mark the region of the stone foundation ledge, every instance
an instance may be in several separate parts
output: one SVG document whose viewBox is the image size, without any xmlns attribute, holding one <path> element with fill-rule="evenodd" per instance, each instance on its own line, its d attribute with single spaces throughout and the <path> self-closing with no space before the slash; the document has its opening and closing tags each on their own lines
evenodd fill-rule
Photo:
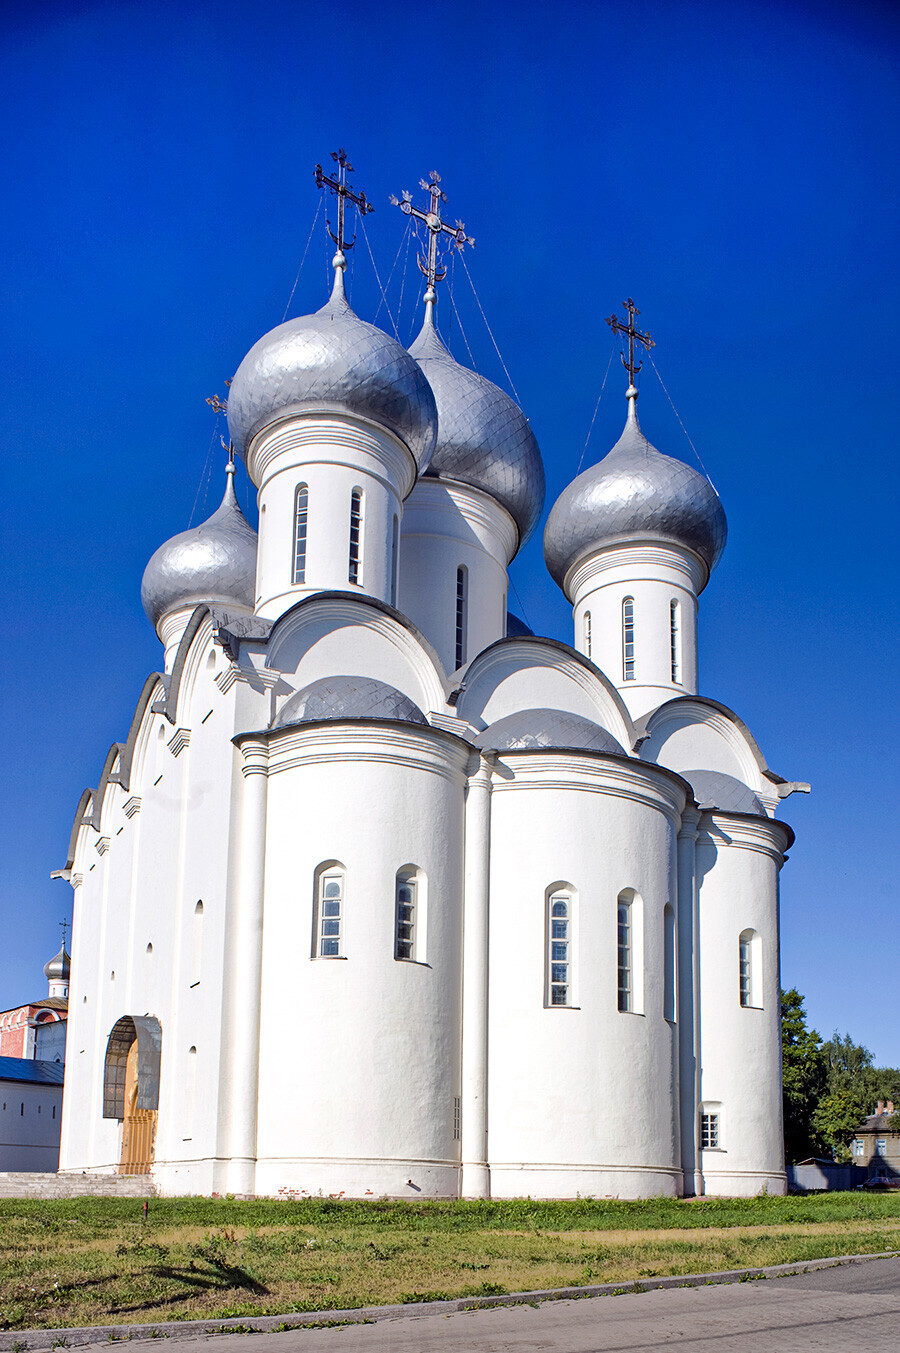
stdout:
<svg viewBox="0 0 900 1353">
<path fill-rule="evenodd" d="M 79 1197 L 122 1197 L 145 1198 L 156 1197 L 156 1183 L 150 1175 L 130 1175 L 82 1173 L 0 1172 L 0 1198 L 30 1198 L 43 1199 Z"/>
</svg>

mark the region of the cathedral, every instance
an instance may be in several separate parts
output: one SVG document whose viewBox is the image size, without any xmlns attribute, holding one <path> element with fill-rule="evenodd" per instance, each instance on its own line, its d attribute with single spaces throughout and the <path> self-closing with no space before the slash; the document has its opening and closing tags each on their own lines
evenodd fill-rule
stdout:
<svg viewBox="0 0 900 1353">
<path fill-rule="evenodd" d="M 508 566 L 542 516 L 545 472 L 528 418 L 499 387 L 452 359 L 435 323 L 438 242 L 467 242 L 442 222 L 435 181 L 427 213 L 400 202 L 428 239 L 424 323 L 410 350 L 350 309 L 344 286 L 343 209 L 351 195 L 342 166 L 335 189 L 341 209 L 332 293 L 321 309 L 265 333 L 240 362 L 226 401 L 231 446 L 221 505 L 207 521 L 160 546 L 145 568 L 141 598 L 165 655 L 141 691 L 126 741 L 111 746 L 96 787 L 80 798 L 65 869 L 75 900 L 60 1171 L 150 1173 L 160 1194 L 482 1198 L 784 1193 L 779 982 L 779 873 L 793 834 L 774 814 L 796 785 L 773 773 L 741 718 L 698 690 L 697 604 L 726 543 L 725 511 L 707 478 L 649 443 L 638 421 L 635 348 L 651 343 L 628 312 L 624 430 L 608 454 L 569 484 L 552 508 L 543 537 L 547 569 L 572 605 L 574 631 L 565 641 L 534 635 L 507 610 Z M 233 489 L 238 457 L 258 493 L 259 533 L 243 517 Z"/>
</svg>

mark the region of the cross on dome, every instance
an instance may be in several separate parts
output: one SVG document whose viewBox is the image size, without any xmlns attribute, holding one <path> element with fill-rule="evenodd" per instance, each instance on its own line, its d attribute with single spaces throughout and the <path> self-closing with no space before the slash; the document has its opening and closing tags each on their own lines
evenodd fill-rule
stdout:
<svg viewBox="0 0 900 1353">
<path fill-rule="evenodd" d="M 439 270 L 437 260 L 438 239 L 444 234 L 451 237 L 456 248 L 461 251 L 466 244 L 474 248 L 475 240 L 465 234 L 465 223 L 458 220 L 453 227 L 441 219 L 440 206 L 448 200 L 446 194 L 439 186 L 441 179 L 440 173 L 432 170 L 428 181 L 420 179 L 420 187 L 430 194 L 430 208 L 426 212 L 412 205 L 412 194 L 404 189 L 401 199 L 392 194 L 390 200 L 393 205 L 399 205 L 403 213 L 422 222 L 430 230 L 427 256 L 419 256 L 418 264 L 427 281 L 426 304 L 434 305 L 436 299 L 435 282 L 446 277 L 446 267 Z"/>
<path fill-rule="evenodd" d="M 630 377 L 626 398 L 630 400 L 636 400 L 638 393 L 635 383 L 635 375 L 642 369 L 642 362 L 635 362 L 635 342 L 641 344 L 648 352 L 655 344 L 650 335 L 636 328 L 634 324 L 634 318 L 641 313 L 635 306 L 633 300 L 630 296 L 622 305 L 628 312 L 628 324 L 623 323 L 615 314 L 605 319 L 614 334 L 625 334 L 628 339 L 628 359 L 626 360 L 624 353 L 620 353 L 620 358 Z"/>
<path fill-rule="evenodd" d="M 346 182 L 346 174 L 354 172 L 344 149 L 340 148 L 337 152 L 331 152 L 332 159 L 338 165 L 337 178 L 325 174 L 320 164 L 315 165 L 315 183 L 320 189 L 327 186 L 337 198 L 338 206 L 337 234 L 328 225 L 329 233 L 337 246 L 337 254 L 334 267 L 341 267 L 344 262 L 343 254 L 345 249 L 352 248 L 355 243 L 355 237 L 349 242 L 344 239 L 345 202 L 349 201 L 356 206 L 361 217 L 375 209 L 368 201 L 364 192 L 354 193 Z"/>
</svg>

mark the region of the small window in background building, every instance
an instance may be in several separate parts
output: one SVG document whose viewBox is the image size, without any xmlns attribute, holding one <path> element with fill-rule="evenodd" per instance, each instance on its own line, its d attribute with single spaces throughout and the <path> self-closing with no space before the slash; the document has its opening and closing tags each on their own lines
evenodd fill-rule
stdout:
<svg viewBox="0 0 900 1353">
<path fill-rule="evenodd" d="M 627 681 L 635 679 L 635 659 L 634 636 L 635 632 L 634 611 L 634 598 L 626 597 L 623 602 L 623 679 Z"/>
<path fill-rule="evenodd" d="M 887 1144 L 885 1138 L 875 1138 L 875 1148 L 874 1152 L 876 1156 L 884 1157 L 887 1153 Z"/>
<path fill-rule="evenodd" d="M 701 1117 L 701 1149 L 719 1149 L 719 1115 L 715 1113 L 703 1113 Z"/>
<path fill-rule="evenodd" d="M 863 1156 L 865 1153 L 865 1145 L 863 1141 L 859 1139 L 855 1139 L 853 1143 L 853 1152 L 854 1156 Z"/>
</svg>

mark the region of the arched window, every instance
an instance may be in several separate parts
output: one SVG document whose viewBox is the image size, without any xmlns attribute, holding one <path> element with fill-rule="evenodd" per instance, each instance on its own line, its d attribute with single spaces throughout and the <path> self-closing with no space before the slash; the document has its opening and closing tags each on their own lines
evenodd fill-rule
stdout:
<svg viewBox="0 0 900 1353">
<path fill-rule="evenodd" d="M 318 866 L 315 876 L 315 914 L 313 948 L 313 958 L 333 958 L 342 956 L 345 888 L 345 874 L 343 866 L 334 860 Z"/>
<path fill-rule="evenodd" d="M 392 531 L 390 591 L 390 604 L 396 608 L 398 592 L 398 561 L 399 539 L 399 521 L 396 513 L 393 517 Z"/>
<path fill-rule="evenodd" d="M 592 633 L 591 628 L 591 612 L 587 610 L 584 614 L 584 639 L 585 655 L 589 658 L 591 658 Z"/>
<path fill-rule="evenodd" d="M 545 1004 L 549 1007 L 564 1007 L 572 1005 L 573 959 L 574 890 L 565 884 L 557 884 L 546 891 L 546 967 Z"/>
<path fill-rule="evenodd" d="M 363 518 L 363 496 L 361 488 L 353 488 L 351 495 L 350 521 L 349 566 L 348 574 L 349 582 L 355 584 L 361 584 L 361 561 Z"/>
<path fill-rule="evenodd" d="M 395 884 L 395 958 L 401 960 L 424 961 L 424 924 L 425 876 L 415 865 L 407 865 L 397 872 Z"/>
<path fill-rule="evenodd" d="M 307 546 L 308 505 L 308 487 L 305 483 L 297 486 L 295 498 L 294 529 L 294 551 L 292 577 L 292 583 L 296 585 L 305 583 Z"/>
<path fill-rule="evenodd" d="M 463 565 L 457 569 L 456 592 L 455 638 L 455 663 L 458 670 L 466 660 L 467 596 L 467 570 Z"/>
<path fill-rule="evenodd" d="M 622 623 L 623 655 L 623 680 L 628 681 L 635 679 L 634 620 L 634 598 L 627 597 L 623 600 Z"/>
<path fill-rule="evenodd" d="M 739 937 L 739 993 L 740 1005 L 746 1008 L 762 1008 L 761 957 L 762 942 L 758 932 L 752 929 L 742 931 Z"/>
<path fill-rule="evenodd" d="M 622 891 L 617 898 L 617 1003 L 619 1012 L 642 1013 L 643 1005 L 643 914 L 642 901 L 636 892 L 630 888 Z"/>
<path fill-rule="evenodd" d="M 671 905 L 667 905 L 664 909 L 664 976 L 663 1013 L 666 1020 L 674 1022 L 676 1018 L 676 973 L 677 953 L 675 919 L 675 913 Z"/>
<path fill-rule="evenodd" d="M 679 602 L 673 598 L 670 602 L 670 661 L 671 681 L 676 684 L 681 684 L 681 644 L 680 613 Z"/>
</svg>

